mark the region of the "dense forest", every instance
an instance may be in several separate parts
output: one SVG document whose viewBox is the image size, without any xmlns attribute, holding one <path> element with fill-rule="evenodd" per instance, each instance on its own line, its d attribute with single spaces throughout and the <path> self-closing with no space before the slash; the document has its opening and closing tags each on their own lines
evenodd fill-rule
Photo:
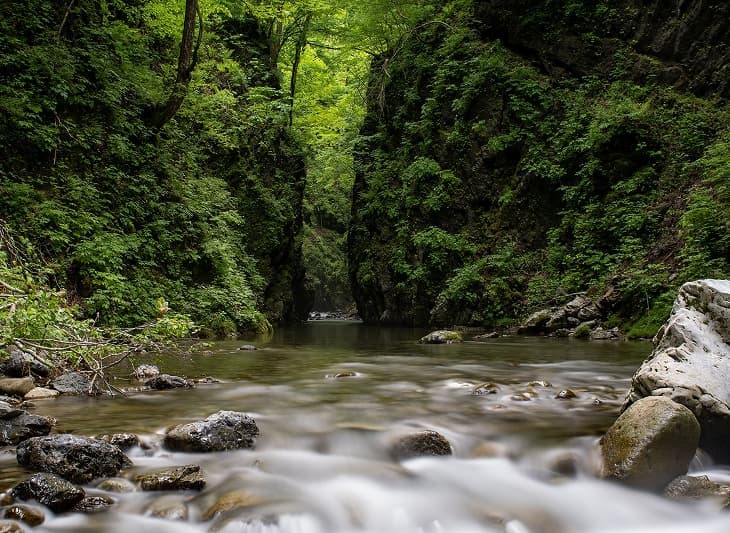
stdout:
<svg viewBox="0 0 730 533">
<path fill-rule="evenodd" d="M 405 1 L 283 0 L 277 2 L 213 0 L 32 0 L 4 2 L 0 8 L 0 215 L 0 340 L 55 337 L 101 327 L 131 327 L 157 320 L 163 333 L 221 336 L 268 330 L 276 323 L 306 319 L 310 309 L 356 310 L 367 323 L 508 327 L 532 311 L 583 293 L 605 302 L 601 320 L 636 337 L 651 336 L 667 316 L 678 285 L 693 278 L 730 277 L 730 9 L 724 0 L 659 3 L 642 0 Z"/>
</svg>

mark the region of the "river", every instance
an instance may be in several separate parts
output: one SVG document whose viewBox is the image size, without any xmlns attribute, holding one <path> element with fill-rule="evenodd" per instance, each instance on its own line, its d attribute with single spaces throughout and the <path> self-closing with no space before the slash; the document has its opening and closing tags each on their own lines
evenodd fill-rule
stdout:
<svg viewBox="0 0 730 533">
<path fill-rule="evenodd" d="M 134 392 L 119 398 L 66 398 L 36 402 L 36 412 L 58 418 L 57 431 L 91 435 L 114 432 L 135 432 L 151 448 L 131 450 L 135 471 L 171 465 L 200 464 L 209 482 L 201 493 L 107 493 L 87 486 L 87 493 L 111 496 L 117 501 L 111 510 L 91 515 L 51 515 L 37 531 L 202 532 L 207 531 L 320 533 L 339 532 L 403 533 L 482 532 L 532 533 L 585 532 L 730 532 L 730 517 L 711 503 L 681 504 L 594 478 L 597 439 L 616 417 L 633 372 L 652 349 L 648 343 L 593 343 L 579 340 L 511 337 L 445 346 L 417 345 L 422 330 L 372 328 L 355 322 L 317 322 L 279 330 L 270 338 L 220 342 L 191 356 L 148 355 L 135 361 L 158 364 L 164 372 L 195 378 L 209 375 L 222 383 L 199 385 L 192 390 Z M 158 447 L 166 427 L 206 417 L 219 410 L 245 411 L 256 419 L 261 433 L 255 449 L 211 454 L 172 453 Z M 389 459 L 388 447 L 399 434 L 420 429 L 434 429 L 449 438 L 454 457 L 412 459 L 399 463 Z M 28 476 L 7 453 L 0 458 L 6 488 Z M 240 505 L 210 519 L 207 510 L 225 493 Z M 187 520 L 173 521 L 150 516 L 165 507 L 185 510 Z M 695 458 L 693 469 L 711 469 L 706 459 Z M 709 470 L 714 478 L 728 480 L 726 470 Z M 258 345 L 258 351 L 238 351 L 248 341 Z M 575 399 L 555 398 L 565 389 L 575 392 Z M 479 390 L 490 394 L 473 394 L 480 384 L 494 384 Z M 123 375 L 114 384 L 126 387 Z"/>
</svg>

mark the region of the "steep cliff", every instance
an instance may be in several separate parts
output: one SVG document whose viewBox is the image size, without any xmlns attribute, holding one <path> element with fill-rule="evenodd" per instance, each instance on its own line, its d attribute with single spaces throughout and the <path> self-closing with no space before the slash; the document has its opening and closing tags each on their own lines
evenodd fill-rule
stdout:
<svg viewBox="0 0 730 533">
<path fill-rule="evenodd" d="M 130 325 L 154 318 L 163 299 L 176 311 L 186 312 L 215 335 L 268 327 L 268 323 L 298 318 L 295 301 L 303 283 L 301 252 L 302 202 L 305 180 L 304 157 L 289 132 L 287 110 L 265 36 L 247 16 L 212 13 L 205 19 L 199 58 L 180 111 L 160 130 L 149 119 L 172 90 L 183 16 L 172 7 L 149 0 L 107 3 L 34 0 L 4 3 L 0 9 L 0 140 L 6 151 L 0 162 L 0 217 L 21 243 L 30 262 L 40 263 L 52 286 L 65 288 L 69 302 L 103 322 Z"/>
<path fill-rule="evenodd" d="M 373 61 L 367 115 L 357 152 L 349 246 L 352 289 L 362 317 L 371 323 L 503 325 L 535 307 L 587 289 L 598 296 L 611 287 L 604 318 L 649 331 L 668 314 L 672 287 L 692 277 L 729 275 L 728 177 L 730 168 L 728 97 L 730 28 L 727 2 L 601 2 L 530 0 L 512 1 L 449 2 L 438 20 L 423 21 L 400 45 Z"/>
</svg>

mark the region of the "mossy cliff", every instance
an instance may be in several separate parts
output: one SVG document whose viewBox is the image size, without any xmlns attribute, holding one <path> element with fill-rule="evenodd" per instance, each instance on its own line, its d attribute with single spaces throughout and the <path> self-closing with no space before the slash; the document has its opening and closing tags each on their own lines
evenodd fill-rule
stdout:
<svg viewBox="0 0 730 533">
<path fill-rule="evenodd" d="M 730 276 L 730 111 L 726 102 L 730 92 L 730 7 L 723 1 L 654 2 L 634 0 L 610 2 L 527 0 L 492 2 L 448 2 L 437 19 L 425 20 L 396 47 L 373 61 L 367 115 L 356 154 L 356 178 L 348 245 L 352 291 L 362 317 L 370 323 L 505 325 L 536 307 L 565 300 L 568 294 L 583 291 L 603 300 L 606 321 L 632 328 L 633 335 L 651 334 L 665 317 L 677 286 L 690 278 Z"/>
<path fill-rule="evenodd" d="M 161 129 L 153 118 L 173 90 L 182 22 L 182 5 L 146 1 L 70 2 L 33 0 L 5 2 L 0 9 L 0 142 L 5 150 L 0 162 L 0 216 L 28 262 L 40 267 L 51 285 L 65 288 L 69 303 L 78 303 L 87 316 L 99 315 L 101 323 L 137 324 L 157 315 L 157 298 L 166 299 L 175 311 L 188 313 L 215 335 L 269 327 L 269 323 L 301 317 L 295 304 L 304 279 L 301 258 L 302 201 L 305 177 L 303 156 L 289 133 L 287 101 L 280 89 L 276 66 L 269 60 L 269 43 L 247 16 L 220 10 L 203 13 L 204 29 L 200 52 L 181 108 Z"/>
</svg>

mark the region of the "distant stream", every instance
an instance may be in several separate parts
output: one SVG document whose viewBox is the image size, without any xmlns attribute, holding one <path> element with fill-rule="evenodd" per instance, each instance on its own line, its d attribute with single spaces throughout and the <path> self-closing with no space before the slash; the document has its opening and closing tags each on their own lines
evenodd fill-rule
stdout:
<svg viewBox="0 0 730 533">
<path fill-rule="evenodd" d="M 112 510 L 92 515 L 69 514 L 50 517 L 37 531 L 201 532 L 205 531 L 321 533 L 356 532 L 386 533 L 499 532 L 517 533 L 608 532 L 730 532 L 730 516 L 707 504 L 682 504 L 595 479 L 595 442 L 616 417 L 634 371 L 652 349 L 649 343 L 597 343 L 570 339 L 506 338 L 444 346 L 416 345 L 424 330 L 374 328 L 353 322 L 318 322 L 278 330 L 272 338 L 218 342 L 207 351 L 184 357 L 149 354 L 135 362 L 157 364 L 163 372 L 194 378 L 209 376 L 223 381 L 189 390 L 132 393 L 122 398 L 67 398 L 36 402 L 35 412 L 58 418 L 57 431 L 91 435 L 115 432 L 134 432 L 153 449 L 130 451 L 136 469 L 193 463 L 201 465 L 209 482 L 203 493 L 103 493 L 87 486 L 89 494 L 106 494 L 118 501 Z M 207 454 L 171 453 L 156 447 L 167 426 L 204 418 L 221 409 L 247 412 L 255 418 L 262 432 L 255 450 Z M 398 463 L 388 458 L 388 444 L 401 432 L 429 428 L 444 434 L 453 445 L 453 458 L 420 458 Z M 246 505 L 204 521 L 206 512 L 219 496 L 234 492 Z M 10 454 L 0 456 L 4 489 L 28 476 Z M 189 517 L 181 522 L 146 516 L 157 506 L 183 504 Z M 558 400 L 558 393 L 569 388 L 577 397 Z M 259 347 L 258 351 L 238 351 L 239 346 L 250 343 Z M 719 480 L 729 477 L 717 468 L 710 473 Z M 694 468 L 711 468 L 706 461 L 695 460 Z M 121 375 L 115 385 L 128 386 Z"/>
</svg>

